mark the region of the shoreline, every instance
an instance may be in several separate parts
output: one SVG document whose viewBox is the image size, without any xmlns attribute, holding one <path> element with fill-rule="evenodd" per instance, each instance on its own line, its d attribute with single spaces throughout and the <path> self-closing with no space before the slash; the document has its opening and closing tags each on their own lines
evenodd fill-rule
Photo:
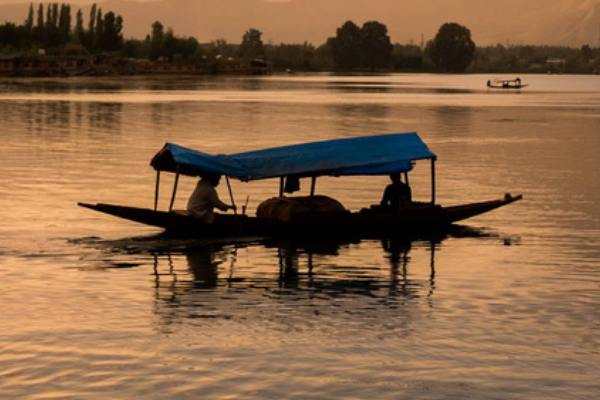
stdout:
<svg viewBox="0 0 600 400">
<path fill-rule="evenodd" d="M 205 78 L 209 77 L 222 78 L 246 78 L 250 77 L 287 76 L 287 77 L 321 75 L 325 76 L 356 77 L 405 75 L 460 76 L 473 76 L 477 75 L 488 76 L 585 76 L 593 77 L 600 76 L 600 73 L 546 73 L 524 72 L 482 72 L 444 73 L 428 71 L 405 71 L 359 72 L 329 71 L 296 71 L 292 73 L 281 71 L 274 71 L 267 73 L 183 73 L 143 73 L 121 74 L 77 75 L 16 75 L 0 74 L 0 79 L 5 80 L 38 80 L 53 79 L 70 80 L 84 78 L 96 79 L 97 78 L 127 79 L 152 78 L 163 78 L 167 79 L 178 78 Z"/>
</svg>

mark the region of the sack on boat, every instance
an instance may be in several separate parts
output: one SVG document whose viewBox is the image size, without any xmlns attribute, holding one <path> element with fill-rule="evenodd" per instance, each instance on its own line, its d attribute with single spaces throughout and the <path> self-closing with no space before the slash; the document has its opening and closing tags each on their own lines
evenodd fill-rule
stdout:
<svg viewBox="0 0 600 400">
<path fill-rule="evenodd" d="M 327 196 L 317 195 L 319 196 L 295 197 L 282 197 L 267 199 L 260 204 L 257 209 L 257 218 L 273 219 L 287 222 L 303 218 L 314 216 L 345 214 L 348 212 L 340 202 Z"/>
</svg>

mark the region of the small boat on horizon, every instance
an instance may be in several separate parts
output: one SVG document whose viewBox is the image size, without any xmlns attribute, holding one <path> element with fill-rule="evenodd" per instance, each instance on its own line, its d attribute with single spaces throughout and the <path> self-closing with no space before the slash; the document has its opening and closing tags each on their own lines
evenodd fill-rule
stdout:
<svg viewBox="0 0 600 400">
<path fill-rule="evenodd" d="M 416 132 L 408 133 L 358 137 L 305 143 L 228 155 L 211 155 L 168 142 L 153 158 L 150 164 L 156 171 L 154 209 L 100 203 L 96 204 L 78 203 L 80 206 L 135 222 L 162 228 L 171 234 L 208 238 L 308 236 L 306 237 L 356 237 L 365 238 L 404 234 L 416 234 L 447 229 L 453 224 L 523 199 L 521 195 L 514 196 L 507 194 L 501 199 L 450 206 L 436 205 L 436 179 L 435 168 L 437 157 L 426 145 Z M 283 213 L 264 212 L 258 207 L 256 216 L 245 215 L 245 206 L 241 215 L 216 214 L 213 223 L 204 222 L 184 211 L 173 210 L 180 175 L 195 177 L 208 174 L 225 176 L 232 204 L 235 203 L 229 179 L 234 178 L 244 182 L 266 179 L 279 179 L 279 196 L 262 202 L 278 207 Z M 431 200 L 427 202 L 412 202 L 395 211 L 377 204 L 355 212 L 347 210 L 337 200 L 315 194 L 317 178 L 323 176 L 339 177 L 348 176 L 378 176 L 402 173 L 408 185 L 408 173 L 414 168 L 416 161 L 430 161 L 431 173 Z M 161 171 L 175 173 L 174 186 L 168 211 L 158 211 L 158 196 Z M 299 197 L 285 196 L 288 186 L 299 188 L 299 179 L 310 179 L 310 196 Z"/>
<path fill-rule="evenodd" d="M 518 77 L 513 80 L 500 79 L 488 80 L 487 83 L 487 87 L 490 89 L 520 89 L 525 88 L 529 86 L 528 84 L 523 84 L 520 78 Z"/>
</svg>

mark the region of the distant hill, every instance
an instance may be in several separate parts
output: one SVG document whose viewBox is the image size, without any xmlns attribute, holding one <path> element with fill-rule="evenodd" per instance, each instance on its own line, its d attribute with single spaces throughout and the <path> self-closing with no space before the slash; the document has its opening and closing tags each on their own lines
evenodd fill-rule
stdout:
<svg viewBox="0 0 600 400">
<path fill-rule="evenodd" d="M 471 28 L 475 41 L 481 45 L 500 43 L 565 45 L 578 46 L 588 43 L 598 47 L 600 31 L 600 0 L 504 0 L 495 2 L 476 0 L 423 0 L 417 1 L 378 0 L 163 0 L 140 2 L 129 0 L 107 0 L 98 4 L 105 10 L 113 10 L 125 18 L 126 36 L 143 37 L 149 32 L 151 23 L 157 19 L 180 34 L 192 35 L 204 42 L 220 38 L 233 42 L 239 42 L 244 31 L 251 26 L 264 31 L 264 39 L 275 43 L 307 41 L 319 45 L 335 33 L 335 29 L 349 18 L 359 24 L 375 19 L 387 24 L 394 42 L 407 43 L 411 40 L 418 44 L 423 33 L 426 41 L 431 38 L 443 22 L 459 22 Z M 13 4 L 0 4 L 0 20 L 22 22 L 25 18 L 29 3 Z"/>
</svg>

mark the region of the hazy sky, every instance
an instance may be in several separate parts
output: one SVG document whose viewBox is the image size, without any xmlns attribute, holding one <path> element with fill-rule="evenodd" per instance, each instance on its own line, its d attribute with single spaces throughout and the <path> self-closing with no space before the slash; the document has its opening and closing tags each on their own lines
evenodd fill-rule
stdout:
<svg viewBox="0 0 600 400">
<path fill-rule="evenodd" d="M 126 36 L 144 37 L 153 21 L 160 20 L 165 25 L 174 29 L 176 34 L 196 36 L 201 42 L 221 38 L 237 43 L 246 29 L 253 27 L 263 31 L 265 41 L 280 42 L 310 42 L 320 44 L 335 33 L 335 29 L 349 18 L 359 25 L 369 20 L 379 20 L 387 25 L 393 41 L 404 43 L 411 41 L 418 44 L 422 34 L 426 40 L 432 37 L 443 22 L 459 22 L 469 27 L 477 44 L 516 43 L 581 45 L 587 43 L 597 46 L 600 40 L 600 0 L 500 0 L 494 1 L 482 0 L 127 0 L 107 0 L 99 3 L 105 11 L 110 9 L 124 16 Z M 29 1 L 21 0 L 0 0 L 0 20 L 23 21 Z M 91 4 L 90 0 L 72 0 L 71 4 Z M 146 3 L 141 8 L 139 1 Z"/>
</svg>

